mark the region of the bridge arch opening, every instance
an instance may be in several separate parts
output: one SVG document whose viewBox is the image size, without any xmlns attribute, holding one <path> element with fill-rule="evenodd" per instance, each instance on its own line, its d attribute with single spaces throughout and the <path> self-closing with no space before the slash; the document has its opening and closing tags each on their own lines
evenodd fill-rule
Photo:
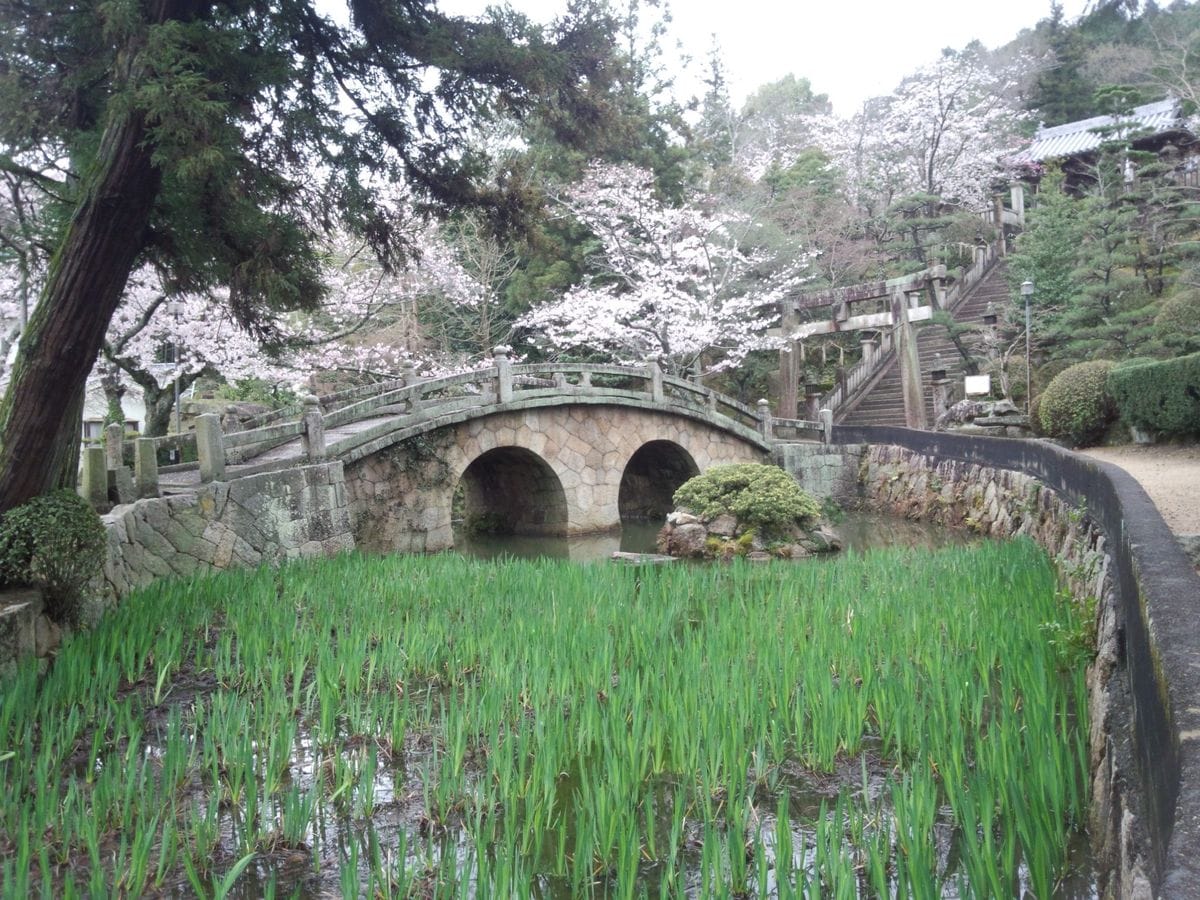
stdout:
<svg viewBox="0 0 1200 900">
<path fill-rule="evenodd" d="M 673 495 L 682 484 L 699 473 L 699 468 L 690 454 L 681 446 L 671 441 L 653 440 L 643 445 L 632 455 L 623 472 L 618 494 L 618 508 L 621 521 L 662 521 L 674 507 Z"/>
<path fill-rule="evenodd" d="M 455 500 L 456 513 L 469 531 L 501 534 L 532 535 L 566 535 L 568 520 L 566 495 L 558 476 L 542 458 L 527 449 L 516 447 L 501 447 L 484 452 L 466 468 L 456 489 Z"/>
</svg>

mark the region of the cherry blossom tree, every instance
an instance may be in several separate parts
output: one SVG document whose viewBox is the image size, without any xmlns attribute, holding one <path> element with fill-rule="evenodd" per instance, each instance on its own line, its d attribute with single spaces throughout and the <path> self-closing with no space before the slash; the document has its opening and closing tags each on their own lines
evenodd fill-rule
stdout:
<svg viewBox="0 0 1200 900">
<path fill-rule="evenodd" d="M 598 245 L 591 261 L 592 273 L 558 300 L 532 310 L 518 322 L 549 352 L 573 355 L 602 355 L 625 363 L 640 363 L 655 356 L 673 373 L 682 374 L 701 361 L 713 371 L 733 365 L 751 351 L 775 346 L 766 329 L 774 322 L 780 299 L 809 279 L 806 262 L 781 265 L 754 246 L 756 227 L 747 215 L 719 209 L 712 197 L 695 197 L 685 206 L 671 207 L 655 198 L 651 173 L 635 167 L 594 164 L 562 200 L 564 207 L 593 233 Z"/>
<path fill-rule="evenodd" d="M 445 364 L 456 358 L 460 360 L 483 357 L 496 346 L 511 344 L 515 316 L 505 303 L 504 288 L 523 260 L 514 242 L 496 236 L 479 216 L 468 213 L 460 216 L 440 228 L 424 249 L 421 262 L 425 280 L 430 289 L 421 299 L 419 313 L 425 346 Z"/>
<path fill-rule="evenodd" d="M 89 381 L 89 394 L 103 392 L 112 421 L 124 421 L 120 400 L 129 391 L 141 391 L 146 410 L 145 434 L 163 434 L 169 429 L 177 386 L 184 393 L 203 377 L 235 383 L 251 378 L 290 390 L 306 390 L 341 375 L 363 378 L 394 378 L 410 363 L 427 375 L 448 374 L 483 363 L 484 352 L 507 337 L 511 322 L 495 328 L 496 285 L 483 283 L 480 277 L 500 278 L 512 261 L 475 221 L 476 230 L 468 232 L 460 225 L 451 244 L 442 228 L 429 225 L 414 228 L 408 265 L 387 273 L 362 243 L 340 234 L 327 242 L 323 275 L 330 289 L 320 310 L 286 314 L 270 323 L 265 343 L 235 322 L 227 297 L 221 292 L 181 294 L 168 292 L 156 270 L 146 266 L 134 273 L 111 323 Z M 22 287 L 39 276 L 45 261 L 35 242 L 19 242 L 11 209 L 5 209 L 4 224 L 10 226 L 0 237 L 0 304 L 0 381 L 5 381 L 7 360 L 29 310 L 24 308 Z M 452 329 L 469 332 L 468 343 L 481 342 L 473 353 L 451 353 L 424 335 L 420 324 L 427 308 L 453 319 Z"/>
<path fill-rule="evenodd" d="M 111 408 L 130 385 L 141 389 L 146 402 L 148 434 L 165 434 L 173 407 L 176 381 L 183 392 L 204 376 L 234 382 L 252 378 L 293 389 L 311 388 L 315 380 L 346 372 L 361 377 L 395 377 L 409 361 L 428 371 L 445 371 L 444 361 L 423 355 L 417 307 L 422 298 L 437 297 L 442 304 L 467 306 L 478 299 L 479 288 L 435 229 L 428 229 L 414 238 L 414 253 L 407 267 L 390 274 L 360 245 L 343 236 L 331 243 L 323 274 L 330 288 L 325 304 L 314 313 L 293 313 L 274 322 L 266 345 L 237 325 L 230 313 L 228 299 L 218 293 L 169 296 L 156 273 L 147 268 L 135 273 L 109 328 L 93 378 L 103 386 Z"/>
<path fill-rule="evenodd" d="M 920 193 L 970 208 L 983 208 L 988 198 L 988 189 L 1004 158 L 1019 142 L 1019 128 L 1027 115 L 1020 107 L 1021 99 L 1016 87 L 1023 83 L 1032 61 L 1027 57 L 993 63 L 985 50 L 976 43 L 961 51 L 945 51 L 941 58 L 905 79 L 892 95 L 868 101 L 859 113 L 847 120 L 824 117 L 817 141 L 835 160 L 857 205 L 870 215 L 881 212 L 902 196 Z"/>
</svg>

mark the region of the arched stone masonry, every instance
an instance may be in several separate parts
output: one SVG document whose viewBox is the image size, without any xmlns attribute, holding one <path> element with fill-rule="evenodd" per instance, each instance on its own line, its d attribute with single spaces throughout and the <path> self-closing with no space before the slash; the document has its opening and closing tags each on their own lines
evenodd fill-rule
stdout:
<svg viewBox="0 0 1200 900">
<path fill-rule="evenodd" d="M 764 460 L 759 447 L 704 422 L 669 413 L 607 405 L 565 405 L 501 413 L 454 424 L 387 447 L 346 466 L 346 485 L 358 546 L 371 550 L 413 552 L 442 550 L 452 546 L 451 514 L 454 489 L 473 462 L 499 448 L 519 448 L 539 457 L 560 482 L 566 501 L 566 534 L 581 534 L 614 529 L 621 521 L 620 486 L 633 457 L 645 446 L 663 441 L 691 459 L 698 473 L 716 464 Z M 656 451 L 648 451 L 645 460 L 654 461 Z"/>
<path fill-rule="evenodd" d="M 500 533 L 526 535 L 561 535 L 566 533 L 568 522 L 567 502 L 561 481 L 544 459 L 523 447 L 505 446 L 486 451 L 467 466 L 460 481 L 463 498 L 463 512 L 465 523 Z"/>
<path fill-rule="evenodd" d="M 618 507 L 621 520 L 663 520 L 674 508 L 673 495 L 682 484 L 699 473 L 699 468 L 690 454 L 675 442 L 655 439 L 645 444 L 633 453 L 625 467 L 618 491 Z"/>
</svg>

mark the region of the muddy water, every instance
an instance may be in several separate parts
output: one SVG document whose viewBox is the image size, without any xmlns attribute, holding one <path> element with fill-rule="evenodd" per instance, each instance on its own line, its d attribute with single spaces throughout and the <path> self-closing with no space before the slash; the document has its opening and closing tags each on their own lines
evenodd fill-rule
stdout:
<svg viewBox="0 0 1200 900">
<path fill-rule="evenodd" d="M 565 559 L 580 562 L 608 559 L 616 551 L 636 553 L 654 553 L 656 536 L 663 522 L 627 522 L 619 529 L 610 532 L 564 537 L 538 537 L 514 535 L 469 534 L 464 530 L 456 530 L 454 537 L 454 549 L 464 555 L 480 559 L 517 558 L 542 558 Z"/>
</svg>

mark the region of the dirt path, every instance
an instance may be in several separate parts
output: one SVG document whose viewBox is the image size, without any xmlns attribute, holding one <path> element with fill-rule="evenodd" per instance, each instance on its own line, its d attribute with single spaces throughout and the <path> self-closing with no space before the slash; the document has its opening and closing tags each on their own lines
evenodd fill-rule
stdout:
<svg viewBox="0 0 1200 900">
<path fill-rule="evenodd" d="M 1158 508 L 1169 527 L 1178 535 L 1200 535 L 1200 446 L 1124 445 L 1123 446 L 1091 448 L 1080 452 L 1094 458 L 1114 464 L 1126 470 L 1141 484 Z"/>
</svg>

